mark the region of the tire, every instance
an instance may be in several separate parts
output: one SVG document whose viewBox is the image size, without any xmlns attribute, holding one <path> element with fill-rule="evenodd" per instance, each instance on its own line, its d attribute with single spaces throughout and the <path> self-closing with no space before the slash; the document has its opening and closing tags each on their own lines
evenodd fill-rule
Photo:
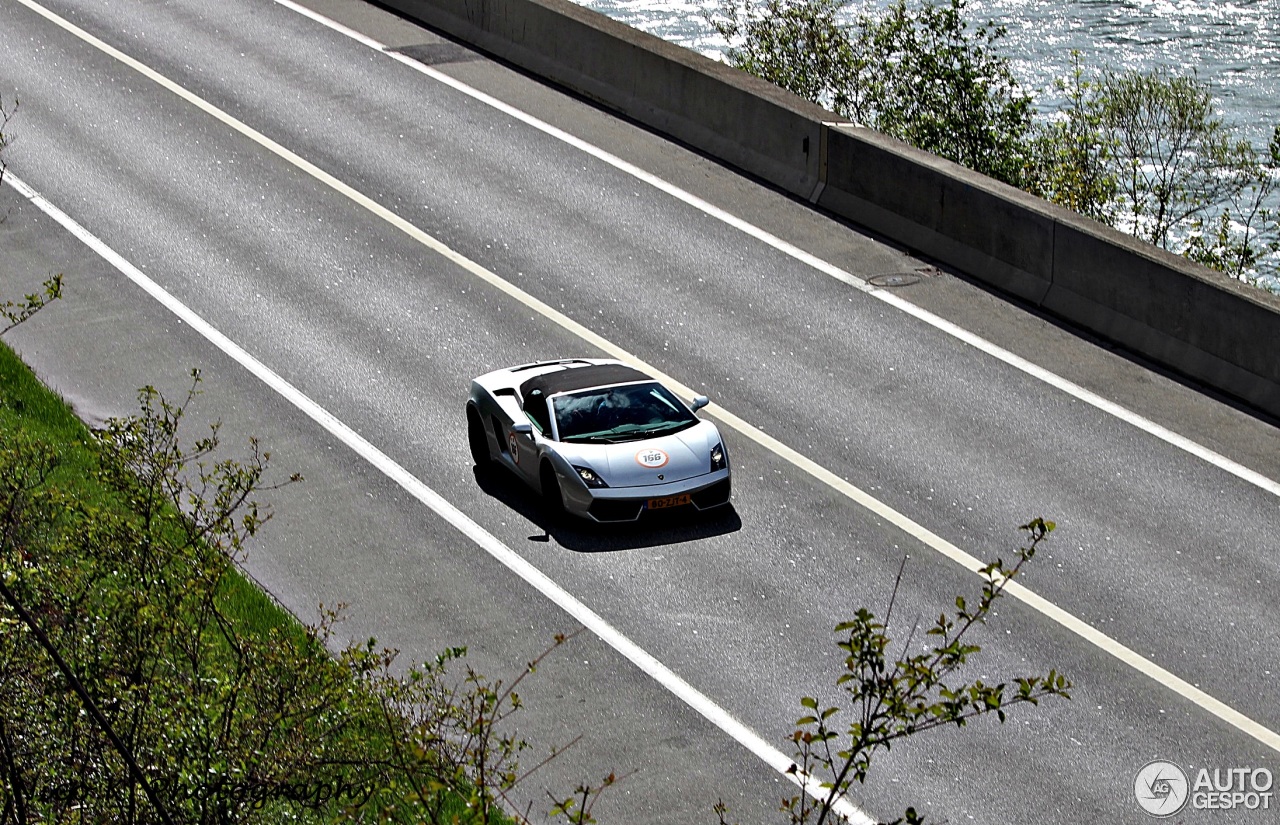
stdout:
<svg viewBox="0 0 1280 825">
<path fill-rule="evenodd" d="M 554 524 L 560 523 L 563 519 L 565 512 L 562 494 L 557 477 L 550 464 L 544 462 L 541 467 L 540 474 L 540 483 L 543 512 L 548 521 Z"/>
<path fill-rule="evenodd" d="M 475 465 L 482 468 L 490 464 L 492 460 L 488 442 L 488 438 L 478 412 L 474 406 L 468 405 L 467 410 L 468 440 L 471 456 Z"/>
</svg>

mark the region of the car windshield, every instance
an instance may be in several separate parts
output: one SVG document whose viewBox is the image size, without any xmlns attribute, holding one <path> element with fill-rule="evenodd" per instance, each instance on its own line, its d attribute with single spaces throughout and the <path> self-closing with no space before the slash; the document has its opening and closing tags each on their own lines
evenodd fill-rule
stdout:
<svg viewBox="0 0 1280 825">
<path fill-rule="evenodd" d="M 553 398 L 552 403 L 560 440 L 568 442 L 616 442 L 636 440 L 656 435 L 673 433 L 694 425 L 699 420 L 664 387 L 655 382 L 595 389 L 560 395 Z"/>
</svg>

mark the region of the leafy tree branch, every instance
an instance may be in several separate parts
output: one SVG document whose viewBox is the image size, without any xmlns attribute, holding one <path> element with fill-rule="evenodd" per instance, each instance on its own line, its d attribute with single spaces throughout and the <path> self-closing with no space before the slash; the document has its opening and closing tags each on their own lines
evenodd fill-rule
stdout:
<svg viewBox="0 0 1280 825">
<path fill-rule="evenodd" d="M 914 653 L 921 624 L 915 623 L 899 647 L 888 633 L 906 561 L 898 570 L 883 620 L 864 607 L 849 620 L 836 625 L 837 644 L 844 656 L 835 684 L 845 701 L 828 706 L 810 695 L 799 700 L 804 711 L 791 738 L 797 759 L 789 771 L 820 782 L 827 794 L 817 799 L 801 792 L 783 801 L 792 824 L 830 822 L 853 785 L 866 780 L 877 754 L 902 740 L 948 725 L 962 727 L 978 717 L 993 715 L 1003 724 L 1014 705 L 1036 705 L 1046 697 L 1070 698 L 1071 683 L 1057 671 L 1017 676 L 997 684 L 963 677 L 962 668 L 982 649 L 970 639 L 975 628 L 985 623 L 999 598 L 1054 528 L 1054 523 L 1038 518 L 1021 527 L 1029 539 L 1010 566 L 999 559 L 981 568 L 984 584 L 975 603 L 958 596 L 952 611 L 941 613 L 924 634 L 928 642 L 924 650 Z M 890 825 L 920 825 L 925 821 L 912 807 Z M 721 825 L 727 824 L 728 809 L 721 803 L 715 809 Z"/>
<path fill-rule="evenodd" d="M 0 806 L 0 825 L 24 825 L 32 821 L 107 821 L 120 823 L 429 822 L 494 823 L 529 820 L 515 813 L 512 792 L 563 748 L 526 770 L 517 761 L 530 747 L 512 727 L 523 704 L 519 689 L 553 650 L 573 637 L 562 637 L 509 680 L 489 679 L 467 665 L 460 647 L 403 673 L 396 653 L 373 642 L 339 647 L 342 608 L 322 609 L 317 624 L 305 626 L 283 616 L 246 624 L 241 597 L 249 586 L 234 572 L 251 539 L 272 517 L 263 495 L 300 479 L 268 480 L 269 453 L 250 438 L 246 456 L 227 459 L 217 423 L 192 441 L 183 426 L 200 387 L 197 371 L 184 394 L 175 402 L 150 386 L 139 391 L 139 415 L 114 420 L 79 444 L 54 446 L 11 429 L 11 415 L 23 405 L 0 401 Z M 589 822 L 592 803 L 615 779 L 583 786 L 570 798 L 582 806 L 556 803 L 570 822 Z"/>
<path fill-rule="evenodd" d="M 848 25 L 839 20 L 848 4 L 842 0 L 724 0 L 708 21 L 730 44 L 728 62 L 865 125 L 1009 183 L 1020 186 L 1024 180 L 1032 119 L 1031 103 L 995 47 L 1006 31 L 990 23 L 971 28 L 964 17 L 965 1 L 895 0 L 883 11 L 859 10 Z"/>
<path fill-rule="evenodd" d="M 0 184 L 2 184 L 7 167 L 4 157 L 5 150 L 10 145 L 12 138 L 8 130 L 11 121 L 18 107 L 18 101 L 14 101 L 11 105 L 7 105 L 0 97 Z"/>
</svg>

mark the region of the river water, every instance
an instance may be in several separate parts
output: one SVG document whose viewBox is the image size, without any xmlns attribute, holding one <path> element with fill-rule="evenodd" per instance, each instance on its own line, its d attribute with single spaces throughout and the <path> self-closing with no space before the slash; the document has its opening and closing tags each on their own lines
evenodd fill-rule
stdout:
<svg viewBox="0 0 1280 825">
<path fill-rule="evenodd" d="M 970 0 L 966 12 L 973 23 L 992 21 L 1008 29 L 998 48 L 1010 59 L 1017 80 L 1045 106 L 1053 103 L 1053 79 L 1069 74 L 1072 51 L 1080 52 L 1084 66 L 1147 70 L 1162 67 L 1183 75 L 1193 73 L 1209 85 L 1224 119 L 1262 150 L 1280 120 L 1280 0 L 1238 0 L 1231 2 L 1196 0 L 1053 0 Z M 635 27 L 719 59 L 727 45 L 707 24 L 704 13 L 717 9 L 718 0 L 579 0 L 582 4 Z M 877 8 L 887 5 L 886 0 L 862 0 Z"/>
</svg>

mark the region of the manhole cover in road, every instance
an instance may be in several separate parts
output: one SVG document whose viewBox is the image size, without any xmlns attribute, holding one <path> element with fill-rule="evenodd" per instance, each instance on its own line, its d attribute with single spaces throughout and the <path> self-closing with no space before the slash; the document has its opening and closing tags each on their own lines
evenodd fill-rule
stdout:
<svg viewBox="0 0 1280 825">
<path fill-rule="evenodd" d="M 919 282 L 921 279 L 919 275 L 914 273 L 895 273 L 872 277 L 868 282 L 874 286 L 890 288 L 908 286 Z"/>
</svg>

